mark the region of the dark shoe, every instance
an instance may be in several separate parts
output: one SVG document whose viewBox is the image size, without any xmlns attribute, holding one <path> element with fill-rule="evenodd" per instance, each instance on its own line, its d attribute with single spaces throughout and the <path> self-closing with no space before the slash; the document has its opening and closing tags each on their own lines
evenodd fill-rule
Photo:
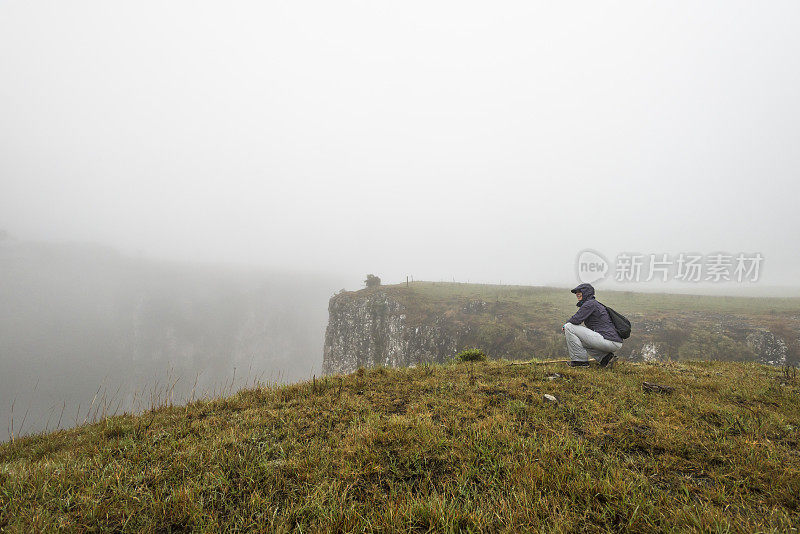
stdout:
<svg viewBox="0 0 800 534">
<path fill-rule="evenodd" d="M 609 366 L 615 359 L 616 358 L 614 353 L 609 352 L 601 359 L 599 363 L 599 367 L 603 368 Z"/>
<path fill-rule="evenodd" d="M 570 367 L 587 367 L 590 365 L 589 362 L 583 361 L 570 361 L 566 364 Z"/>
</svg>

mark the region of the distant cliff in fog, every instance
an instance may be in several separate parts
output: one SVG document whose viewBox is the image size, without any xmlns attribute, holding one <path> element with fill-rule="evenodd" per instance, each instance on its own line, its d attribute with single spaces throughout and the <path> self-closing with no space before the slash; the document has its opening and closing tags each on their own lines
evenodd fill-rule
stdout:
<svg viewBox="0 0 800 534">
<path fill-rule="evenodd" d="M 7 239 L 0 242 L 0 439 L 6 435 L 11 403 L 15 402 L 15 424 L 19 426 L 26 410 L 30 410 L 24 430 L 29 431 L 45 425 L 48 414 L 54 411 L 56 420 L 66 400 L 64 423 L 75 417 L 79 403 L 86 407 L 101 384 L 110 397 L 118 388 L 123 407 L 133 401 L 135 389 L 146 398 L 152 389 L 167 382 L 169 376 L 180 378 L 172 393 L 177 397 L 188 396 L 192 390 L 212 389 L 232 379 L 235 366 L 237 381 L 258 377 L 291 380 L 319 372 L 328 298 L 341 281 L 321 276 L 285 274 L 250 269 L 152 261 L 127 257 L 107 248 L 90 245 L 15 242 Z"/>
</svg>

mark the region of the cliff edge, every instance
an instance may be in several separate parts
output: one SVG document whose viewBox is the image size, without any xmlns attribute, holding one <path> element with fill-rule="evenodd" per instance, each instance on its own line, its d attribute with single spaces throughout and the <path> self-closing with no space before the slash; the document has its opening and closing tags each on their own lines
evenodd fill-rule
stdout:
<svg viewBox="0 0 800 534">
<path fill-rule="evenodd" d="M 361 367 L 405 367 L 426 363 L 442 363 L 454 354 L 465 333 L 463 325 L 444 316 L 432 318 L 430 322 L 419 324 L 409 319 L 409 309 L 398 294 L 398 287 L 386 288 L 376 288 L 353 293 L 347 292 L 334 296 L 329 303 L 329 321 L 326 331 L 323 361 L 323 373 L 328 374 L 349 373 Z"/>
<path fill-rule="evenodd" d="M 341 292 L 330 299 L 323 357 L 323 373 L 328 374 L 349 373 L 361 367 L 402 367 L 445 362 L 467 347 L 479 347 L 495 358 L 520 359 L 566 357 L 560 326 L 575 312 L 574 299 L 565 288 L 416 282 L 411 284 L 375 287 L 353 292 Z M 773 299 L 600 291 L 597 299 L 626 315 L 633 322 L 633 334 L 624 344 L 618 356 L 632 361 L 685 360 L 691 359 L 748 361 L 778 365 L 797 362 L 800 326 L 800 298 Z"/>
</svg>

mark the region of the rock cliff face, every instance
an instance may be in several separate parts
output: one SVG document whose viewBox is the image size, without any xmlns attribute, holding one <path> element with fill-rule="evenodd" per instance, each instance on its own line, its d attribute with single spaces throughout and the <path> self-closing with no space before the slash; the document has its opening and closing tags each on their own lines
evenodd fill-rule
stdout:
<svg viewBox="0 0 800 534">
<path fill-rule="evenodd" d="M 327 374 L 348 373 L 362 367 L 384 366 L 393 367 L 402 367 L 428 363 L 441 363 L 455 354 L 465 330 L 441 317 L 436 318 L 427 324 L 412 326 L 407 320 L 407 311 L 405 306 L 386 292 L 378 290 L 359 297 L 346 293 L 334 296 L 329 302 L 329 321 L 326 331 L 323 361 L 323 372 Z"/>
</svg>

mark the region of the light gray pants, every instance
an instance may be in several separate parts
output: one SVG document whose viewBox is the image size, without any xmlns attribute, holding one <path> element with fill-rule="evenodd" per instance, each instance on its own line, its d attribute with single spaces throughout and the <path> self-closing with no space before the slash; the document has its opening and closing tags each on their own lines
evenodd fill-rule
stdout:
<svg viewBox="0 0 800 534">
<path fill-rule="evenodd" d="M 564 326 L 564 332 L 571 360 L 576 361 L 587 361 L 590 355 L 595 359 L 599 361 L 606 354 L 620 349 L 623 343 L 608 340 L 598 333 L 582 325 L 577 325 L 567 322 Z"/>
</svg>

